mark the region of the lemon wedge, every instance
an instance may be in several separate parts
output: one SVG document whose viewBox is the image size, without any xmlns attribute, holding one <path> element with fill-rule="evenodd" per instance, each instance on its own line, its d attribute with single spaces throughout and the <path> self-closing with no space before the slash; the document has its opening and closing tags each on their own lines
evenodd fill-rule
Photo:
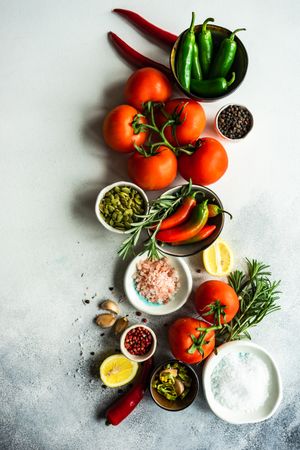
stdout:
<svg viewBox="0 0 300 450">
<path fill-rule="evenodd" d="M 210 275 L 217 276 L 223 276 L 227 275 L 231 272 L 233 264 L 233 255 L 232 251 L 229 246 L 225 241 L 221 239 L 217 239 L 213 244 L 203 251 L 203 263 L 206 270 Z"/>
<path fill-rule="evenodd" d="M 116 354 L 108 357 L 103 361 L 100 367 L 100 377 L 102 381 L 106 386 L 111 387 L 117 387 L 122 386 L 132 381 L 136 375 L 138 368 L 138 363 L 130 360 L 124 356 L 120 354 Z"/>
</svg>

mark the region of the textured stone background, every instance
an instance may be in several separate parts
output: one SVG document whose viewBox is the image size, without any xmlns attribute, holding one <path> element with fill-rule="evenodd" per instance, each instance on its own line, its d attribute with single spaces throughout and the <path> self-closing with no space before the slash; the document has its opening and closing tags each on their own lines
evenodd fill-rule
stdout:
<svg viewBox="0 0 300 450">
<path fill-rule="evenodd" d="M 245 82 L 229 100 L 246 104 L 254 114 L 255 126 L 250 136 L 239 145 L 226 145 L 231 163 L 228 172 L 213 188 L 234 216 L 234 220 L 226 223 L 223 236 L 231 245 L 236 256 L 236 267 L 244 256 L 261 259 L 271 265 L 275 279 L 282 278 L 282 310 L 270 317 L 252 333 L 253 340 L 272 352 L 280 368 L 284 389 L 284 399 L 276 416 L 263 424 L 234 426 L 218 420 L 209 410 L 201 394 L 189 410 L 172 415 L 157 408 L 148 395 L 130 417 L 117 428 L 106 428 L 101 417 L 104 408 L 118 395 L 115 391 L 102 389 L 97 375 L 100 360 L 117 346 L 117 342 L 107 331 L 103 337 L 93 322 L 100 301 L 108 297 L 122 299 L 122 282 L 125 265 L 115 256 L 122 239 L 103 230 L 96 220 L 93 210 L 96 194 L 106 183 L 126 178 L 125 159 L 108 151 L 100 138 L 100 122 L 106 112 L 122 100 L 122 87 L 131 71 L 116 55 L 107 41 L 106 34 L 111 28 L 131 44 L 152 57 L 167 62 L 167 53 L 143 38 L 124 21 L 110 13 L 112 6 L 128 7 L 129 2 L 68 0 L 38 1 L 0 0 L 1 100 L 1 226 L 0 401 L 0 448 L 4 450 L 83 450 L 121 448 L 168 449 L 175 446 L 187 450 L 300 449 L 299 414 L 299 286 L 298 261 L 300 252 L 299 237 L 299 151 L 298 147 L 299 107 L 299 57 L 299 2 L 218 0 L 208 2 L 132 1 L 130 7 L 154 22 L 176 33 L 187 27 L 192 9 L 196 10 L 199 22 L 210 15 L 230 30 L 244 25 L 248 31 L 241 36 L 249 52 L 250 64 Z M 158 360 L 169 356 L 165 341 L 166 324 L 171 318 L 147 318 L 160 337 Z M 209 123 L 204 134 L 213 136 L 212 121 L 216 112 L 227 100 L 205 105 Z M 195 271 L 201 266 L 199 256 L 189 259 L 196 287 L 205 277 Z M 133 322 L 139 320 L 130 306 L 123 302 L 122 306 Z M 88 306 L 81 303 L 84 297 L 92 300 Z M 191 301 L 185 308 L 185 313 L 193 310 Z"/>
</svg>

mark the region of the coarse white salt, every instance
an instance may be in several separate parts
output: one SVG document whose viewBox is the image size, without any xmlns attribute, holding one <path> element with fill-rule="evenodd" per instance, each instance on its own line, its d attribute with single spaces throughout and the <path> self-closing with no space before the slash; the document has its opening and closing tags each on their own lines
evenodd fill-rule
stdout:
<svg viewBox="0 0 300 450">
<path fill-rule="evenodd" d="M 231 352 L 224 356 L 214 369 L 211 375 L 211 388 L 215 399 L 224 407 L 239 413 L 246 413 L 254 411 L 261 407 L 265 403 L 269 396 L 270 382 L 270 377 L 268 369 L 264 361 L 254 354 L 247 352 Z"/>
</svg>

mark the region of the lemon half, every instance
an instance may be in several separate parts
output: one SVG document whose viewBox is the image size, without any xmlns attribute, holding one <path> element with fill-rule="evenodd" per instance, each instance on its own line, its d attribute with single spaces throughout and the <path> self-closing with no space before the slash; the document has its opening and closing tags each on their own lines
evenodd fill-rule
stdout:
<svg viewBox="0 0 300 450">
<path fill-rule="evenodd" d="M 227 243 L 221 239 L 217 239 L 213 244 L 203 251 L 203 263 L 206 270 L 210 275 L 217 276 L 223 276 L 227 275 L 231 272 L 233 264 L 233 255 L 232 251 Z"/>
<path fill-rule="evenodd" d="M 116 354 L 110 356 L 103 361 L 100 367 L 100 377 L 102 381 L 106 386 L 111 387 L 117 387 L 122 386 L 132 381 L 136 375 L 138 368 L 138 363 L 130 360 L 124 356 L 120 354 Z"/>
</svg>

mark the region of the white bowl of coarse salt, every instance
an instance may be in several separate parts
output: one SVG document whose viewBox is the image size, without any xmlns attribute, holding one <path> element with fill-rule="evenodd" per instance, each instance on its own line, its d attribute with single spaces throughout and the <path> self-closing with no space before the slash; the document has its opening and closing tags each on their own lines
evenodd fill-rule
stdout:
<svg viewBox="0 0 300 450">
<path fill-rule="evenodd" d="M 126 296 L 130 303 L 139 311 L 152 315 L 162 315 L 169 314 L 176 311 L 184 305 L 192 291 L 192 275 L 186 262 L 182 259 L 170 256 L 165 256 L 158 260 L 148 260 L 146 252 L 135 257 L 128 266 L 124 278 L 124 288 Z"/>
<path fill-rule="evenodd" d="M 232 341 L 219 346 L 217 355 L 213 354 L 208 358 L 203 368 L 202 379 L 205 396 L 210 407 L 217 416 L 226 421 L 233 424 L 256 423 L 270 418 L 276 411 L 282 399 L 282 385 L 280 375 L 277 366 L 270 354 L 260 346 L 248 341 Z"/>
</svg>

